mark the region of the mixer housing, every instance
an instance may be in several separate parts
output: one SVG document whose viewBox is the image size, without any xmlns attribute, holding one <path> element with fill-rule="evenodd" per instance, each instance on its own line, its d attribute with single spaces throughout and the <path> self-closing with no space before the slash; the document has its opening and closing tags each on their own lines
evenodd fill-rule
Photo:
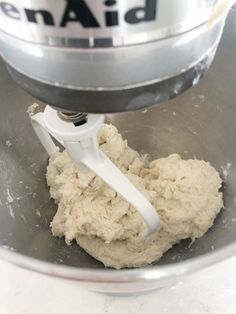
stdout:
<svg viewBox="0 0 236 314">
<path fill-rule="evenodd" d="M 221 35 L 227 9 L 212 24 L 208 23 L 216 5 L 223 0 L 175 0 L 108 0 L 104 1 L 82 0 L 44 0 L 26 1 L 9 0 L 0 2 L 0 44 L 2 55 L 6 62 L 10 73 L 19 84 L 33 95 L 55 107 L 66 110 L 101 113 L 133 110 L 152 105 L 174 97 L 196 83 L 208 68 L 212 61 Z"/>
</svg>

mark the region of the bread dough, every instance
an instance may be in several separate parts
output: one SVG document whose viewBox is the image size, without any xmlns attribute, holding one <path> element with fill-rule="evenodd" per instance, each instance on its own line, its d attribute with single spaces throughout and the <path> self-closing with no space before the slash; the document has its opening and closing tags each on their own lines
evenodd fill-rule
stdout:
<svg viewBox="0 0 236 314">
<path fill-rule="evenodd" d="M 76 164 L 70 159 L 65 151 L 59 154 L 54 160 L 50 160 L 47 170 L 47 181 L 50 188 L 51 196 L 59 206 L 51 224 L 53 235 L 60 237 L 64 236 L 68 245 L 74 238 L 80 246 L 106 266 L 117 268 L 128 267 L 139 267 L 160 259 L 164 252 L 182 239 L 189 238 L 194 239 L 200 237 L 211 227 L 216 216 L 223 206 L 222 194 L 219 190 L 222 182 L 218 173 L 209 163 L 201 160 L 182 160 L 179 155 L 173 154 L 166 158 L 161 158 L 148 163 L 135 151 L 129 147 L 126 140 L 124 140 L 113 125 L 103 125 L 98 134 L 100 148 L 150 201 L 158 211 L 161 221 L 161 228 L 143 240 L 143 235 L 146 225 L 140 214 L 124 199 L 120 196 L 91 171 L 80 170 Z"/>
</svg>

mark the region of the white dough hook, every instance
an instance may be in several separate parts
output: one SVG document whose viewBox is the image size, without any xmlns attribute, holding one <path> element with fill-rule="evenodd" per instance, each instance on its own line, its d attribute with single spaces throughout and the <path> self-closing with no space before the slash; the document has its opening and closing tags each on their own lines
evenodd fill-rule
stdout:
<svg viewBox="0 0 236 314">
<path fill-rule="evenodd" d="M 99 148 L 97 137 L 97 133 L 104 121 L 104 115 L 87 114 L 87 121 L 83 125 L 77 126 L 71 121 L 66 121 L 59 117 L 57 111 L 49 106 L 46 106 L 45 111 L 30 116 L 33 127 L 42 144 L 50 157 L 54 158 L 58 152 L 58 148 L 54 143 L 51 137 L 53 137 L 66 148 L 67 152 L 71 159 L 75 161 L 79 165 L 81 163 L 94 172 L 125 199 L 141 214 L 147 225 L 147 231 L 145 235 L 149 235 L 159 227 L 160 223 L 159 215 L 156 210 L 146 198 L 115 165 Z"/>
</svg>

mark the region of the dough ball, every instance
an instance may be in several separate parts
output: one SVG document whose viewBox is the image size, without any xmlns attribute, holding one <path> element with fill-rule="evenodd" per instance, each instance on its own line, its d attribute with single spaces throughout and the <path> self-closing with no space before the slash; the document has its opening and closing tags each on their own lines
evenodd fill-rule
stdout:
<svg viewBox="0 0 236 314">
<path fill-rule="evenodd" d="M 68 244 L 75 239 L 79 245 L 95 258 L 103 262 L 105 266 L 117 268 L 128 267 L 139 267 L 158 260 L 171 247 L 182 239 L 190 238 L 194 239 L 200 237 L 211 227 L 216 216 L 223 206 L 222 194 L 219 190 L 222 182 L 217 171 L 207 162 L 200 160 L 182 160 L 180 156 L 176 154 L 155 160 L 147 164 L 139 154 L 128 146 L 127 141 L 123 140 L 115 127 L 111 125 L 104 125 L 98 133 L 98 139 L 100 148 L 121 170 L 132 182 L 149 200 L 153 204 L 160 216 L 161 222 L 161 228 L 147 238 L 143 239 L 143 234 L 146 229 L 146 224 L 138 212 L 124 199 L 120 196 L 91 171 L 83 167 L 79 168 L 69 157 L 65 151 L 58 155 L 55 159 L 50 161 L 47 170 L 47 180 L 52 197 L 58 205 L 58 210 L 51 224 L 52 230 L 54 236 L 64 237 Z"/>
</svg>

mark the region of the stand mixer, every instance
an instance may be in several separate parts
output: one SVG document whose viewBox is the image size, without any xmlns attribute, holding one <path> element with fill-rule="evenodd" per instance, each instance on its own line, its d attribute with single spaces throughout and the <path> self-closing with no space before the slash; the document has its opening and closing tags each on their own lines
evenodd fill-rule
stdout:
<svg viewBox="0 0 236 314">
<path fill-rule="evenodd" d="M 222 31 L 226 14 L 232 1 L 198 0 L 188 2 L 180 0 L 174 2 L 150 0 L 140 1 L 134 0 L 130 2 L 110 0 L 95 4 L 91 1 L 58 1 L 56 7 L 53 1 L 22 1 L 0 2 L 1 16 L 1 50 L 9 71 L 13 78 L 27 91 L 56 108 L 47 107 L 44 114 L 32 117 L 32 124 L 39 138 L 51 157 L 58 151 L 49 134 L 63 144 L 73 160 L 88 167 L 125 198 L 140 212 L 147 224 L 147 235 L 159 227 L 159 217 L 155 209 L 104 154 L 99 150 L 96 135 L 104 120 L 103 115 L 85 115 L 80 112 L 106 113 L 133 110 L 152 105 L 174 97 L 196 83 L 209 67 L 213 59 Z"/>
<path fill-rule="evenodd" d="M 150 106 L 175 97 L 197 83 L 211 65 L 220 39 L 227 13 L 233 1 L 212 0 L 174 1 L 169 0 L 121 1 L 110 0 L 97 2 L 77 0 L 56 1 L 22 1 L 10 0 L 6 2 L 0 1 L 0 41 L 2 56 L 12 77 L 21 87 L 37 98 L 49 104 L 43 113 L 33 114 L 31 119 L 34 129 L 49 155 L 53 158 L 58 150 L 51 138 L 51 136 L 64 146 L 72 159 L 77 162 L 81 171 L 86 171 L 86 167 L 91 169 L 126 199 L 140 212 L 147 224 L 147 236 L 159 226 L 159 217 L 154 208 L 98 148 L 96 133 L 105 119 L 103 114 L 136 110 Z"/>
</svg>

